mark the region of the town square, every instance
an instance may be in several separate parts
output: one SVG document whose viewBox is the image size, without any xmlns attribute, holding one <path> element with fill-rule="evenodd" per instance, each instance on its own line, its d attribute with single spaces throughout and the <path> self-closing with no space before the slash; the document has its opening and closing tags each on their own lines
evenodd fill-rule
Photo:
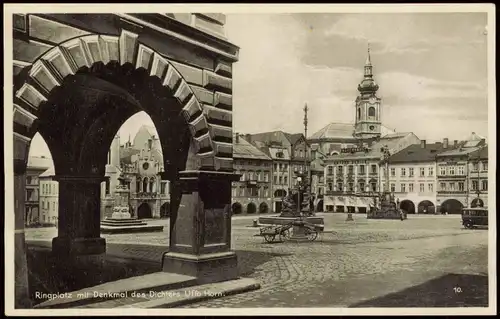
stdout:
<svg viewBox="0 0 500 319">
<path fill-rule="evenodd" d="M 13 308 L 37 311 L 174 308 L 178 310 L 240 308 L 382 309 L 431 310 L 492 312 L 496 286 L 491 285 L 496 273 L 494 262 L 496 141 L 491 129 L 495 125 L 492 67 L 493 6 L 480 5 L 454 12 L 453 7 L 434 12 L 424 5 L 409 11 L 348 11 L 234 13 L 190 12 L 152 13 L 162 9 L 154 4 L 155 10 L 100 13 L 75 12 L 17 11 L 13 6 L 5 16 L 12 30 L 10 66 L 13 92 L 8 93 L 11 157 L 6 159 L 10 173 L 5 195 L 11 202 L 6 244 L 11 248 Z"/>
</svg>

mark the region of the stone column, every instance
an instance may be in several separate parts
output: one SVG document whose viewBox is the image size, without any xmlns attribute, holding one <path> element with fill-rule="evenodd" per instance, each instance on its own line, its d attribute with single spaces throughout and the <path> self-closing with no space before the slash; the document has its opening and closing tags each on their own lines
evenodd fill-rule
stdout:
<svg viewBox="0 0 500 319">
<path fill-rule="evenodd" d="M 236 254 L 231 249 L 231 182 L 239 180 L 239 175 L 233 173 L 200 171 L 184 171 L 179 173 L 179 178 L 172 186 L 172 194 L 181 193 L 179 207 L 176 215 L 175 221 L 171 219 L 171 226 L 169 252 L 163 256 L 163 271 L 193 276 L 197 277 L 200 283 L 218 282 L 238 278 Z"/>
<path fill-rule="evenodd" d="M 59 219 L 58 236 L 53 239 L 52 246 L 52 252 L 58 256 L 87 255 L 100 254 L 105 253 L 106 247 L 104 238 L 100 238 L 100 183 L 106 178 L 102 176 L 56 176 L 55 178 L 59 183 Z"/>
<path fill-rule="evenodd" d="M 31 308 L 32 304 L 29 295 L 28 275 L 27 256 L 26 257 L 27 249 L 25 239 L 24 227 L 25 223 L 25 203 L 26 181 L 26 174 L 27 160 L 30 142 L 31 140 L 19 134 L 14 134 L 14 183 L 14 229 L 13 233 L 14 237 L 14 264 L 15 286 L 15 308 Z"/>
</svg>

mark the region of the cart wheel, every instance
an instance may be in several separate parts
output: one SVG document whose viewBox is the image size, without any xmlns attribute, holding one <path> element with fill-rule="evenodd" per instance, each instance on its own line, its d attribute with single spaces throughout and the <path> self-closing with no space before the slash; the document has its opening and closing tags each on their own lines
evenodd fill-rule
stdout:
<svg viewBox="0 0 500 319">
<path fill-rule="evenodd" d="M 275 237 L 275 235 L 264 235 L 264 238 L 266 242 L 271 243 L 274 241 Z"/>
<path fill-rule="evenodd" d="M 318 233 L 316 230 L 306 229 L 305 234 L 308 238 L 311 241 L 315 241 L 317 239 Z"/>
<path fill-rule="evenodd" d="M 284 230 L 280 235 L 280 237 L 284 240 L 289 240 L 291 236 L 291 231 L 288 229 Z"/>
<path fill-rule="evenodd" d="M 465 223 L 465 228 L 472 229 L 473 227 L 472 223 L 469 221 Z"/>
</svg>

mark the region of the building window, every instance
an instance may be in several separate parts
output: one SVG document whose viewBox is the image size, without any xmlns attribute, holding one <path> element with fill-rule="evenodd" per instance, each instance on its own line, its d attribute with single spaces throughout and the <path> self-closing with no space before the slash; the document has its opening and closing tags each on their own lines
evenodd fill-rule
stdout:
<svg viewBox="0 0 500 319">
<path fill-rule="evenodd" d="M 320 184 L 324 183 L 324 177 L 323 176 L 319 176 L 319 182 Z"/>
<path fill-rule="evenodd" d="M 440 190 L 442 191 L 446 191 L 446 183 L 442 182 L 441 184 L 440 182 Z"/>
<path fill-rule="evenodd" d="M 261 177 L 260 172 L 256 172 L 256 179 L 257 181 L 261 181 Z"/>
<path fill-rule="evenodd" d="M 423 168 L 420 168 L 420 176 L 423 177 L 425 176 L 425 168 L 421 167 Z"/>
<path fill-rule="evenodd" d="M 414 175 L 414 168 L 409 168 L 409 177 L 413 177 Z"/>
<path fill-rule="evenodd" d="M 464 186 L 464 182 L 458 182 L 458 190 L 460 191 L 464 191 L 465 187 Z"/>
<path fill-rule="evenodd" d="M 365 183 L 361 182 L 359 185 L 360 191 L 361 192 L 365 192 Z"/>
<path fill-rule="evenodd" d="M 377 190 L 377 184 L 375 183 L 371 183 L 371 191 L 376 192 Z"/>
<path fill-rule="evenodd" d="M 486 180 L 482 180 L 481 183 L 482 188 L 481 186 L 481 188 L 483 191 L 487 191 L 488 189 L 488 181 Z"/>
<path fill-rule="evenodd" d="M 401 168 L 401 176 L 406 176 L 406 168 Z"/>
<path fill-rule="evenodd" d="M 288 168 L 288 164 L 284 164 L 284 170 L 287 170 Z"/>
<path fill-rule="evenodd" d="M 274 176 L 274 184 L 278 184 L 278 177 L 276 176 Z"/>
<path fill-rule="evenodd" d="M 276 163 L 272 166 L 274 166 L 274 170 L 277 171 L 278 169 L 278 165 Z"/>
<path fill-rule="evenodd" d="M 31 176 L 27 176 L 26 181 L 26 182 L 28 185 L 32 183 L 32 177 Z"/>
<path fill-rule="evenodd" d="M 444 176 L 445 174 L 446 176 L 446 168 L 445 166 L 441 166 L 440 169 L 440 175 Z"/>
<path fill-rule="evenodd" d="M 341 174 L 339 175 L 343 174 L 343 167 L 342 166 L 338 166 L 338 174 Z"/>
<path fill-rule="evenodd" d="M 434 184 L 430 183 L 428 185 L 428 190 L 429 192 L 433 192 L 433 185 Z"/>
<path fill-rule="evenodd" d="M 402 183 L 400 186 L 401 192 L 404 192 L 402 193 L 406 192 L 406 184 Z"/>
<path fill-rule="evenodd" d="M 450 166 L 449 169 L 449 175 L 453 175 L 451 176 L 455 175 L 455 168 L 454 166 Z"/>
<path fill-rule="evenodd" d="M 353 165 L 349 165 L 348 168 L 348 172 L 349 174 L 353 174 L 354 173 L 354 169 Z"/>
<path fill-rule="evenodd" d="M 166 194 L 166 183 L 162 182 L 161 185 L 161 192 L 162 194 Z M 236 194 L 235 189 L 233 189 L 233 193 Z M 233 196 L 235 196 L 234 194 Z"/>
<path fill-rule="evenodd" d="M 107 180 L 106 178 L 105 185 L 105 194 L 108 195 L 110 194 L 110 182 L 109 177 Z"/>
<path fill-rule="evenodd" d="M 333 191 L 333 183 L 328 183 L 328 191 Z"/>
<path fill-rule="evenodd" d="M 343 183 L 338 183 L 337 186 L 337 191 L 338 191 L 342 192 L 343 190 Z"/>
<path fill-rule="evenodd" d="M 375 108 L 373 107 L 369 107 L 368 114 L 368 116 L 373 117 L 375 116 Z"/>
<path fill-rule="evenodd" d="M 477 180 L 473 180 L 472 183 L 472 190 L 478 190 L 479 188 L 479 184 Z"/>
<path fill-rule="evenodd" d="M 362 174 L 365 174 L 365 165 L 361 165 L 359 166 L 360 172 L 358 173 Z"/>
<path fill-rule="evenodd" d="M 267 173 L 264 173 L 264 178 L 265 182 L 269 182 L 269 172 L 265 172 Z"/>
<path fill-rule="evenodd" d="M 377 172 L 377 165 L 373 164 L 371 166 L 371 172 L 372 174 L 376 174 Z"/>
<path fill-rule="evenodd" d="M 391 176 L 395 177 L 396 175 L 396 169 L 395 168 L 391 168 L 390 170 L 391 172 Z"/>
<path fill-rule="evenodd" d="M 422 183 L 419 184 L 419 189 L 421 193 L 425 192 L 425 185 Z"/>
<path fill-rule="evenodd" d="M 383 176 L 387 176 L 386 175 L 387 172 L 385 166 L 382 170 L 383 174 Z"/>
<path fill-rule="evenodd" d="M 465 175 L 465 171 L 464 166 L 459 166 L 458 169 L 458 175 L 462 175 L 461 176 Z"/>
<path fill-rule="evenodd" d="M 479 169 L 479 164 L 477 163 L 473 163 L 473 171 L 478 171 Z"/>
<path fill-rule="evenodd" d="M 413 192 L 414 190 L 414 185 L 415 184 L 411 183 L 409 185 L 409 192 Z"/>
<path fill-rule="evenodd" d="M 282 185 L 283 183 L 283 177 L 281 176 L 279 176 L 279 184 Z"/>
<path fill-rule="evenodd" d="M 488 169 L 488 163 L 482 162 L 482 169 L 483 171 L 487 171 Z"/>
<path fill-rule="evenodd" d="M 429 167 L 428 170 L 428 174 L 429 176 L 433 176 L 433 167 Z"/>
<path fill-rule="evenodd" d="M 395 192 L 396 187 L 394 183 L 391 183 L 391 192 Z"/>
<path fill-rule="evenodd" d="M 349 183 L 348 186 L 348 188 L 349 192 L 353 192 L 354 190 L 354 184 L 353 183 Z"/>
<path fill-rule="evenodd" d="M 284 184 L 288 184 L 288 177 L 286 176 L 284 176 Z"/>
<path fill-rule="evenodd" d="M 323 195 L 323 188 L 319 187 L 321 188 L 318 188 L 318 195 Z"/>
<path fill-rule="evenodd" d="M 332 166 L 328 166 L 328 175 L 333 175 L 333 167 Z"/>
<path fill-rule="evenodd" d="M 455 183 L 454 182 L 450 182 L 449 184 L 450 188 L 450 191 L 455 191 Z"/>
</svg>

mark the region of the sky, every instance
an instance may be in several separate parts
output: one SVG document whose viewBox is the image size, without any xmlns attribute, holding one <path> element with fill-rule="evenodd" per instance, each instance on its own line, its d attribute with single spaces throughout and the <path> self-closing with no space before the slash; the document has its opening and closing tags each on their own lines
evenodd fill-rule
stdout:
<svg viewBox="0 0 500 319">
<path fill-rule="evenodd" d="M 309 109 L 308 137 L 332 122 L 353 123 L 355 114 L 354 101 L 358 93 L 357 86 L 363 77 L 363 69 L 369 42 L 375 82 L 380 86 L 378 93 L 382 100 L 382 121 L 384 125 L 399 132 L 414 132 L 421 140 L 440 141 L 445 138 L 462 140 L 474 132 L 488 138 L 487 35 L 487 13 L 393 13 L 311 14 L 227 14 L 226 35 L 230 41 L 240 47 L 239 60 L 233 66 L 233 127 L 235 132 L 248 133 L 282 130 L 292 133 L 304 132 L 302 108 L 306 102 Z M 119 131 L 123 142 L 135 134 L 142 124 L 153 125 L 148 115 L 141 112 L 130 118 Z M 38 134 L 33 140 L 30 155 L 51 155 Z"/>
</svg>

